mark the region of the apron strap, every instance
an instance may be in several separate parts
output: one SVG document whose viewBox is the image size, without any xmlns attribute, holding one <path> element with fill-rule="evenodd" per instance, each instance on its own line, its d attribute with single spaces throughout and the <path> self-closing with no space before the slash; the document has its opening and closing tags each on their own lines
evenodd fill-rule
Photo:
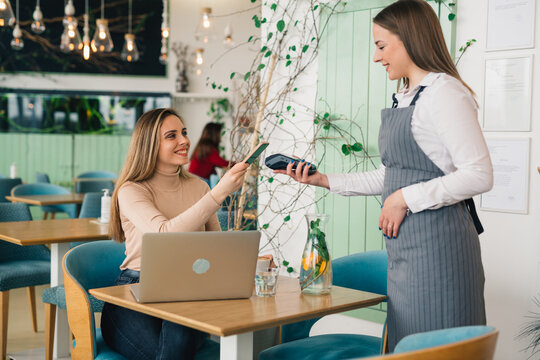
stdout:
<svg viewBox="0 0 540 360">
<path fill-rule="evenodd" d="M 478 234 L 484 233 L 484 229 L 480 221 L 476 211 L 475 204 L 472 198 L 470 198 L 465 200 L 465 203 L 469 212 L 470 213 L 475 227 Z"/>
<path fill-rule="evenodd" d="M 419 90 L 417 92 L 414 97 L 409 106 L 415 106 L 416 102 L 418 99 L 423 90 L 424 90 L 426 86 L 420 86 Z M 394 93 L 393 95 L 392 93 L 392 99 L 393 101 L 392 108 L 397 108 L 398 104 L 398 101 Z"/>
<path fill-rule="evenodd" d="M 415 106 L 416 102 L 418 99 L 423 90 L 427 87 L 425 86 L 420 86 L 420 87 L 410 104 L 409 106 Z"/>
</svg>

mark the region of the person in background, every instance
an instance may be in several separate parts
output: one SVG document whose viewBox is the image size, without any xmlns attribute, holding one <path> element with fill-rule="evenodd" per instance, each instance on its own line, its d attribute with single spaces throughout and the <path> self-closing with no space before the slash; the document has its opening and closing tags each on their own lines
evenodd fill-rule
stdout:
<svg viewBox="0 0 540 360">
<path fill-rule="evenodd" d="M 477 106 L 473 91 L 461 78 L 447 49 L 438 18 L 431 6 L 425 0 L 398 0 L 380 11 L 373 19 L 373 34 L 375 49 L 373 61 L 382 64 L 391 80 L 402 80 L 404 85 L 393 97 L 393 107 L 382 110 L 378 144 L 382 164 L 377 170 L 354 174 L 324 174 L 317 172 L 308 176 L 309 165 L 303 159 L 294 173 L 291 164 L 284 170 L 274 171 L 287 174 L 298 182 L 322 187 L 343 195 L 382 195 L 381 213 L 378 226 L 385 238 L 388 255 L 388 344 L 391 352 L 400 339 L 410 334 L 452 327 L 485 324 L 484 275 L 478 234 L 482 231 L 471 197 L 490 190 L 493 185 L 493 170 L 486 143 L 478 122 Z"/>
<path fill-rule="evenodd" d="M 215 174 L 215 167 L 227 168 L 230 162 L 222 158 L 219 154 L 219 147 L 221 140 L 221 134 L 223 125 L 218 123 L 207 123 L 203 130 L 201 137 L 194 150 L 191 159 L 188 170 L 191 173 L 200 177 L 209 183 L 210 175 Z"/>
<path fill-rule="evenodd" d="M 188 161 L 190 142 L 183 119 L 172 109 L 163 108 L 149 111 L 143 114 L 137 122 L 132 136 L 127 156 L 111 201 L 110 234 L 115 240 L 126 244 L 126 258 L 120 267 L 122 271 L 116 282 L 117 285 L 139 283 L 142 239 L 144 233 L 157 232 L 220 231 L 216 213 L 227 196 L 241 187 L 248 165 L 244 163 L 238 164 L 229 170 L 212 190 L 200 179 L 187 173 L 183 167 Z M 102 311 L 101 326 L 104 341 L 114 350 L 129 359 L 193 359 L 198 347 L 203 342 L 205 334 L 197 330 L 106 303 Z"/>
</svg>

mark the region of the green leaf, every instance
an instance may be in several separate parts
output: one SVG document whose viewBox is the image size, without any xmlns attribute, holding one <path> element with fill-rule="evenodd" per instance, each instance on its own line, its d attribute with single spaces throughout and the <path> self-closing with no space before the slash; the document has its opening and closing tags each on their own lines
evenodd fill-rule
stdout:
<svg viewBox="0 0 540 360">
<path fill-rule="evenodd" d="M 292 117 L 295 117 L 295 113 L 294 114 L 293 112 Z"/>
<path fill-rule="evenodd" d="M 288 67 L 292 62 L 293 61 L 289 60 L 287 61 L 285 66 Z"/>
<path fill-rule="evenodd" d="M 315 5 L 313 9 L 313 11 L 316 11 L 319 6 L 320 5 Z"/>
<path fill-rule="evenodd" d="M 279 121 L 279 125 L 282 125 L 284 121 L 284 119 L 282 119 Z"/>
<path fill-rule="evenodd" d="M 281 32 L 283 31 L 285 27 L 285 23 L 282 19 L 278 21 L 276 25 L 277 30 Z"/>
<path fill-rule="evenodd" d="M 260 28 L 261 24 L 261 22 L 257 19 L 254 20 L 255 26 L 256 28 Z"/>
<path fill-rule="evenodd" d="M 267 37 L 267 41 L 271 39 L 273 35 L 273 32 L 269 32 L 271 33 L 268 33 Z"/>
<path fill-rule="evenodd" d="M 291 50 L 294 51 L 296 51 L 296 47 L 294 44 L 292 47 L 291 45 Z"/>
<path fill-rule="evenodd" d="M 260 51 L 262 53 L 268 49 L 267 46 L 263 46 Z"/>
<path fill-rule="evenodd" d="M 319 124 L 319 120 L 317 118 L 315 119 L 314 120 L 314 124 Z"/>
<path fill-rule="evenodd" d="M 291 267 L 287 267 L 287 272 L 290 273 L 294 272 L 294 269 Z"/>
<path fill-rule="evenodd" d="M 287 106 L 286 110 L 289 111 L 291 110 L 291 106 L 289 106 L 291 105 Z"/>
<path fill-rule="evenodd" d="M 297 88 L 295 88 L 294 87 L 293 92 L 296 92 L 297 90 Z"/>
<path fill-rule="evenodd" d="M 341 149 L 344 155 L 350 155 L 350 153 L 349 146 L 347 144 L 343 144 Z"/>
<path fill-rule="evenodd" d="M 356 152 L 361 151 L 362 151 L 363 147 L 363 145 L 357 142 L 351 146 L 351 149 Z"/>
<path fill-rule="evenodd" d="M 269 225 L 268 223 L 264 224 L 262 226 L 263 229 L 268 229 Z"/>
<path fill-rule="evenodd" d="M 309 46 L 310 45 L 304 45 L 302 49 L 303 54 L 304 53 L 308 50 Z"/>
<path fill-rule="evenodd" d="M 235 77 L 235 72 L 232 72 L 230 75 L 230 79 L 233 79 L 234 75 Z"/>
<path fill-rule="evenodd" d="M 275 3 L 273 4 L 272 4 L 270 8 L 271 8 L 271 10 L 275 11 L 277 8 L 277 4 Z"/>
<path fill-rule="evenodd" d="M 244 81 L 247 81 L 248 77 L 249 79 L 250 73 L 251 72 L 247 72 L 244 77 Z"/>
<path fill-rule="evenodd" d="M 289 264 L 289 262 L 285 260 L 284 259 L 282 263 L 284 267 L 285 266 L 288 266 Z"/>
<path fill-rule="evenodd" d="M 326 113 L 324 113 L 323 117 L 324 119 L 328 119 L 330 115 L 327 111 Z"/>
<path fill-rule="evenodd" d="M 272 53 L 271 49 L 270 51 L 269 49 L 265 54 L 264 56 L 265 58 L 270 56 Z"/>
<path fill-rule="evenodd" d="M 271 176 L 268 180 L 269 183 L 272 183 L 274 180 L 273 176 L 272 178 Z"/>
<path fill-rule="evenodd" d="M 250 42 L 253 38 L 253 36 L 251 36 L 248 38 L 248 42 Z"/>
<path fill-rule="evenodd" d="M 330 123 L 326 122 L 324 126 L 323 127 L 324 130 L 329 130 L 330 128 Z"/>
<path fill-rule="evenodd" d="M 286 56 L 286 60 L 287 58 L 289 60 L 291 57 L 288 53 Z"/>
<path fill-rule="evenodd" d="M 221 134 L 222 138 L 226 133 L 226 130 L 223 130 Z"/>
<path fill-rule="evenodd" d="M 257 67 L 257 71 L 258 71 L 262 70 L 265 66 L 265 64 L 261 64 Z"/>
<path fill-rule="evenodd" d="M 214 81 L 211 86 L 212 86 L 213 89 L 216 89 L 216 85 Z"/>
<path fill-rule="evenodd" d="M 227 87 L 223 88 L 224 93 L 225 92 L 228 92 L 229 88 Z"/>
<path fill-rule="evenodd" d="M 267 22 L 267 20 L 268 19 L 264 18 L 261 20 L 261 24 L 263 24 Z"/>
<path fill-rule="evenodd" d="M 450 21 L 455 20 L 453 19 L 457 16 L 453 13 L 449 13 L 451 14 L 448 14 L 448 20 Z"/>
<path fill-rule="evenodd" d="M 288 222 L 291 218 L 290 215 L 288 215 L 284 218 L 284 222 Z"/>
<path fill-rule="evenodd" d="M 257 1 L 255 0 L 251 0 L 252 3 L 255 3 Z"/>
</svg>

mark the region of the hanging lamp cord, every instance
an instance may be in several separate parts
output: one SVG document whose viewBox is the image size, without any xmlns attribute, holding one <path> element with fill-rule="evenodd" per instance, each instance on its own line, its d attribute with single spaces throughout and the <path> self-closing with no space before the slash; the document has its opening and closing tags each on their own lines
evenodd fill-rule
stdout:
<svg viewBox="0 0 540 360">
<path fill-rule="evenodd" d="M 132 29 L 132 0 L 129 0 L 129 6 L 128 23 L 128 33 L 130 33 L 131 35 Z"/>
<path fill-rule="evenodd" d="M 104 19 L 104 0 L 102 0 L 101 3 L 101 19 Z"/>
</svg>

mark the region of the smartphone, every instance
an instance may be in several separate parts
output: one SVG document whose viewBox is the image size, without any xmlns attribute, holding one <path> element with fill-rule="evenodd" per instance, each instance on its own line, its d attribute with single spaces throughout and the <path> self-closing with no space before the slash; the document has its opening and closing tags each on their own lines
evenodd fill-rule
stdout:
<svg viewBox="0 0 540 360">
<path fill-rule="evenodd" d="M 300 162 L 300 160 L 281 154 L 275 154 L 268 156 L 265 160 L 265 165 L 273 170 L 285 170 L 290 162 L 293 161 L 293 165 L 292 170 L 295 171 L 297 166 Z M 308 171 L 308 175 L 314 174 L 317 170 L 316 165 L 311 163 L 311 165 Z"/>
<path fill-rule="evenodd" d="M 269 144 L 268 142 L 260 142 L 257 146 L 257 147 L 242 161 L 247 163 L 248 164 L 252 164 L 261 154 L 266 148 Z"/>
</svg>

